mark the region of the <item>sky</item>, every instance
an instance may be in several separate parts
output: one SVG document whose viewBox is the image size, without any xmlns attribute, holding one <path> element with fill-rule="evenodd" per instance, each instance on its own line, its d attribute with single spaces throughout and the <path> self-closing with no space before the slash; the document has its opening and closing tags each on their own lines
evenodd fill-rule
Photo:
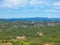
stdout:
<svg viewBox="0 0 60 45">
<path fill-rule="evenodd" d="M 37 17 L 43 17 L 56 18 L 60 18 L 60 0 L 0 0 L 0 18 L 24 18 Z"/>
</svg>

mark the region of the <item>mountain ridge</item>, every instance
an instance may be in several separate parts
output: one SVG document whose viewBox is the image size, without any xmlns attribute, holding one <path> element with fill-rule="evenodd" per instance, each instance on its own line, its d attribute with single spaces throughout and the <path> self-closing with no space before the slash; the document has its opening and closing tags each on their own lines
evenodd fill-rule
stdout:
<svg viewBox="0 0 60 45">
<path fill-rule="evenodd" d="M 33 17 L 31 18 L 13 18 L 1 19 L 0 17 L 0 20 L 9 21 L 59 21 L 60 23 L 60 18 L 53 18 L 41 17 Z"/>
</svg>

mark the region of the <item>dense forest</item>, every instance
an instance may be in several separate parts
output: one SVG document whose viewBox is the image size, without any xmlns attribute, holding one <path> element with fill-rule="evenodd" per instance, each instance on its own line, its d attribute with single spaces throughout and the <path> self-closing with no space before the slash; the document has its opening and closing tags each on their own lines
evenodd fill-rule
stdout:
<svg viewBox="0 0 60 45">
<path fill-rule="evenodd" d="M 37 21 L 35 22 L 35 21 L 11 21 L 9 22 L 9 21 L 0 20 L 0 45 L 3 45 L 4 43 L 9 43 L 8 45 L 10 44 L 10 45 L 60 45 L 60 22 L 48 21 L 47 22 L 43 22 L 43 21 Z M 7 44 L 6 44 L 7 45 Z"/>
</svg>

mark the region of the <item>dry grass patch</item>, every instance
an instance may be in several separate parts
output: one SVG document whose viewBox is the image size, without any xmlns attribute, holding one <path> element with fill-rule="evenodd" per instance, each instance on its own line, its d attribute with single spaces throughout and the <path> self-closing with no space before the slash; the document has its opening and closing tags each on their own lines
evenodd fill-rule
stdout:
<svg viewBox="0 0 60 45">
<path fill-rule="evenodd" d="M 54 45 L 54 43 L 50 42 L 46 43 L 44 44 L 46 45 Z"/>
<path fill-rule="evenodd" d="M 12 43 L 0 43 L 0 45 L 12 45 Z"/>
</svg>

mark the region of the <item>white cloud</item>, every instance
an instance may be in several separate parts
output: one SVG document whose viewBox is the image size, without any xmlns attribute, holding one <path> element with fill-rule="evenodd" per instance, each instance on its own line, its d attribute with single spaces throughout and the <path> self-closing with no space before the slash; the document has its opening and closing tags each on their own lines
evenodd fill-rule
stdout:
<svg viewBox="0 0 60 45">
<path fill-rule="evenodd" d="M 55 9 L 60 9 L 60 1 L 56 2 L 54 2 L 52 3 L 52 7 Z"/>
<path fill-rule="evenodd" d="M 45 7 L 43 6 L 48 6 L 49 9 L 49 7 L 60 8 L 60 2 L 52 2 L 52 3 L 47 0 L 2 0 L 1 4 L 0 2 L 0 7 L 7 8 L 15 8 L 13 9 L 17 8 L 21 8 L 27 6 L 27 5 L 36 7 L 43 8 Z"/>
<path fill-rule="evenodd" d="M 41 0 L 30 0 L 29 4 L 32 6 L 38 6 L 43 4 L 45 2 Z"/>
<path fill-rule="evenodd" d="M 50 10 L 45 10 L 45 12 L 58 12 L 58 10 L 52 9 L 48 9 Z"/>
<path fill-rule="evenodd" d="M 6 7 L 11 8 L 18 7 L 22 7 L 26 5 L 27 3 L 27 1 L 25 0 L 4 0 L 2 4 L 1 3 L 0 7 Z"/>
<path fill-rule="evenodd" d="M 3 1 L 0 5 L 0 7 L 5 7 L 12 8 L 19 7 L 23 7 L 29 4 L 31 6 L 39 6 L 45 3 L 45 1 L 43 0 L 3 0 Z"/>
<path fill-rule="evenodd" d="M 60 0 L 59 2 L 55 2 L 54 1 L 53 6 L 57 6 L 60 7 Z"/>
</svg>

